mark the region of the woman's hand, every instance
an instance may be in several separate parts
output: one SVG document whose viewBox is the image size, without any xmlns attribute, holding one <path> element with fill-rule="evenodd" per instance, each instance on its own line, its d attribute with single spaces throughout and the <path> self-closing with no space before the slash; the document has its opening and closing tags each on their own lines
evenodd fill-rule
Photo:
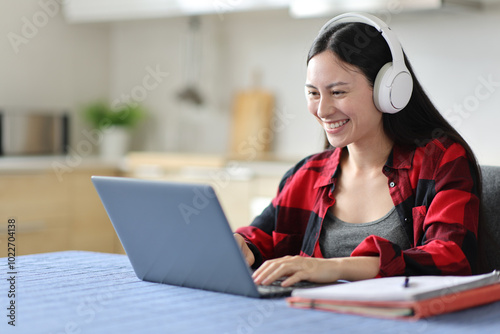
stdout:
<svg viewBox="0 0 500 334">
<path fill-rule="evenodd" d="M 322 259 L 324 258 L 310 258 L 298 256 L 286 256 L 281 258 L 267 261 L 254 272 L 253 277 L 255 283 L 266 285 L 282 277 L 287 276 L 287 278 L 282 282 L 282 286 L 290 286 L 302 280 L 318 283 L 332 283 L 338 280 L 347 280 L 352 281 L 364 279 L 373 278 L 379 273 L 379 257 L 360 257 L 338 258 Z"/>
<path fill-rule="evenodd" d="M 253 265 L 255 261 L 255 257 L 253 253 L 248 246 L 244 238 L 239 234 L 235 233 L 234 236 L 249 266 Z"/>
</svg>

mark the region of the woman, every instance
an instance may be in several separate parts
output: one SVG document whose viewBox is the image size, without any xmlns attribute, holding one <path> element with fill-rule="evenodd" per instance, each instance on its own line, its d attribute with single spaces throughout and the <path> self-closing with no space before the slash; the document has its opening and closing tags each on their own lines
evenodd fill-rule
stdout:
<svg viewBox="0 0 500 334">
<path fill-rule="evenodd" d="M 439 113 L 424 92 L 405 57 L 405 62 L 413 80 L 413 88 L 408 104 L 397 113 L 381 113 L 374 101 L 374 87 L 377 73 L 393 56 L 386 40 L 373 26 L 357 22 L 333 24 L 322 30 L 310 49 L 307 62 L 306 94 L 309 111 L 323 128 L 331 148 L 302 160 L 283 177 L 274 200 L 251 225 L 237 230 L 235 236 L 249 264 L 257 269 L 253 275 L 255 283 L 266 285 L 283 276 L 288 278 L 281 285 L 288 286 L 303 280 L 326 283 L 341 279 L 356 280 L 395 275 L 465 275 L 473 273 L 476 266 L 480 184 L 479 168 L 471 149 L 464 140 Z"/>
</svg>

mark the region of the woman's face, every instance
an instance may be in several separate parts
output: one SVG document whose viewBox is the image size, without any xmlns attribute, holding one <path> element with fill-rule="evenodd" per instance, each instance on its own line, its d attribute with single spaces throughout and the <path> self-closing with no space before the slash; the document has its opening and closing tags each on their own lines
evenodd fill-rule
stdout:
<svg viewBox="0 0 500 334">
<path fill-rule="evenodd" d="M 305 90 L 309 112 L 316 118 L 323 128 L 331 145 L 335 147 L 344 147 L 351 144 L 368 144 L 373 143 L 375 139 L 381 139 L 377 136 L 384 135 L 382 120 L 382 114 L 375 106 L 373 100 L 373 90 L 363 73 L 353 66 L 343 62 L 331 51 L 324 51 L 310 59 L 307 69 L 307 76 Z"/>
</svg>

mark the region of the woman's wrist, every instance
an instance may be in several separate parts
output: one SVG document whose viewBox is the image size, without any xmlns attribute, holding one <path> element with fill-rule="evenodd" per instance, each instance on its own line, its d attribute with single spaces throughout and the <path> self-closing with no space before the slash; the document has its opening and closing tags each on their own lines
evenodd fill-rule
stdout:
<svg viewBox="0 0 500 334">
<path fill-rule="evenodd" d="M 336 258 L 330 259 L 335 262 L 335 270 L 338 270 L 339 279 L 351 281 L 355 281 L 367 279 L 374 278 L 379 274 L 380 268 L 380 257 L 347 257 L 343 258 Z"/>
</svg>

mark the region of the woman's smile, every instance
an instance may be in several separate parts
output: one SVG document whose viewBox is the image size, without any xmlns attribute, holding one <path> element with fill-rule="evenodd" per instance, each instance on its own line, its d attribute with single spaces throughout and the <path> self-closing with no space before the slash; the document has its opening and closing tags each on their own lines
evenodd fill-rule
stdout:
<svg viewBox="0 0 500 334">
<path fill-rule="evenodd" d="M 349 121 L 349 119 L 344 119 L 346 120 L 342 120 L 331 122 L 327 122 L 325 121 L 323 122 L 325 131 L 329 133 L 337 133 L 341 131 L 343 129 L 344 125 L 348 123 Z"/>
</svg>

